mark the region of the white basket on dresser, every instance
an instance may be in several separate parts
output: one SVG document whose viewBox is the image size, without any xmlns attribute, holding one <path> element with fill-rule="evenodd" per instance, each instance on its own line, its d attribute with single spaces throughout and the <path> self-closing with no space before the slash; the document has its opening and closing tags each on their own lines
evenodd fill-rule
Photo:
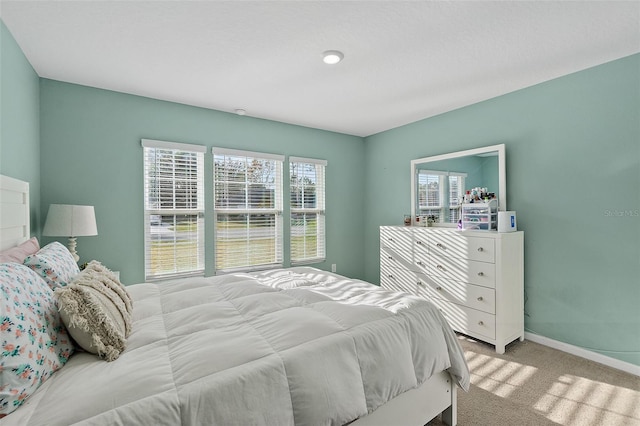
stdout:
<svg viewBox="0 0 640 426">
<path fill-rule="evenodd" d="M 495 345 L 497 353 L 504 353 L 506 345 L 516 339 L 524 340 L 524 232 L 501 233 L 488 231 L 462 231 L 450 228 L 434 228 L 381 226 L 380 231 L 380 282 L 382 287 L 414 294 L 426 298 L 440 308 L 454 330 Z"/>
</svg>

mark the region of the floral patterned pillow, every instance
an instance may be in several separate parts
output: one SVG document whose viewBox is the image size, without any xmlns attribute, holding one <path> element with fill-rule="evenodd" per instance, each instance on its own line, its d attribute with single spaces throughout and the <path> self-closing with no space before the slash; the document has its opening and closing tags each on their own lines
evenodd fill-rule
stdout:
<svg viewBox="0 0 640 426">
<path fill-rule="evenodd" d="M 78 266 L 68 249 L 59 242 L 53 242 L 40 249 L 37 253 L 27 257 L 23 263 L 28 266 L 39 274 L 47 283 L 53 289 L 67 285 L 80 271 Z"/>
<path fill-rule="evenodd" d="M 60 318 L 52 290 L 35 272 L 23 265 L 16 263 L 0 263 L 0 418 L 18 408 L 41 384 L 66 363 L 73 352 L 73 345 Z"/>
</svg>

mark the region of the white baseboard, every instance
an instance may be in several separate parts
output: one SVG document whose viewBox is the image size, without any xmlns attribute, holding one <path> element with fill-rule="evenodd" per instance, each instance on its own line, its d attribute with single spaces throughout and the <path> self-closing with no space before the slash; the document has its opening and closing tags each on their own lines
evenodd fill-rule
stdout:
<svg viewBox="0 0 640 426">
<path fill-rule="evenodd" d="M 594 352 L 585 349 L 529 332 L 525 332 L 525 339 L 546 346 L 587 359 L 640 377 L 640 366 L 623 361 Z"/>
</svg>

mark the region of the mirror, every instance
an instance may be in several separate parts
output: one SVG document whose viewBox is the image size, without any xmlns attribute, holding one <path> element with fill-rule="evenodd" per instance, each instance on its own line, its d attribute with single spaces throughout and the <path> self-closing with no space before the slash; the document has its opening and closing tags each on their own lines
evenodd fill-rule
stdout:
<svg viewBox="0 0 640 426">
<path fill-rule="evenodd" d="M 466 191 L 470 191 L 474 188 L 485 188 L 490 197 L 494 194 L 498 201 L 498 210 L 503 211 L 507 210 L 505 158 L 505 144 L 484 147 L 417 159 L 411 161 L 411 202 L 412 224 L 417 226 L 416 217 L 421 216 L 428 216 L 435 226 L 456 226 L 460 215 L 460 206 Z"/>
</svg>

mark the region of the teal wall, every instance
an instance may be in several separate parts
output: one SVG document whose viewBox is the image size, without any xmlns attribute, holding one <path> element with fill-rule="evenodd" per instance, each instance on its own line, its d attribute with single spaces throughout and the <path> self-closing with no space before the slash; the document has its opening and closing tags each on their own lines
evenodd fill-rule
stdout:
<svg viewBox="0 0 640 426">
<path fill-rule="evenodd" d="M 7 175 L 30 183 L 31 229 L 33 235 L 39 235 L 40 229 L 40 173 L 39 96 L 39 78 L 10 33 L 4 23 L 0 20 L 0 174 Z"/>
<path fill-rule="evenodd" d="M 467 107 L 366 138 L 365 181 L 365 220 L 364 239 L 366 280 L 379 282 L 379 225 L 400 225 L 410 208 L 410 159 L 502 143 L 506 145 L 508 209 L 517 211 L 518 228 L 525 231 L 525 326 L 528 331 L 635 364 L 640 365 L 640 171 L 640 54 L 625 58 Z"/>
<path fill-rule="evenodd" d="M 498 197 L 499 193 L 499 165 L 497 156 L 483 158 L 482 163 L 480 169 L 482 172 L 482 180 L 481 178 L 482 185 L 475 185 L 477 186 L 484 187 L 488 188 L 489 192 L 494 192 Z"/>
<path fill-rule="evenodd" d="M 162 101 L 49 80 L 41 78 L 41 162 L 43 215 L 50 203 L 86 204 L 95 206 L 99 236 L 93 237 L 78 237 L 78 250 L 82 261 L 97 259 L 112 269 L 120 271 L 123 283 L 143 282 L 144 277 L 143 202 L 143 163 L 141 139 L 145 138 L 205 145 L 208 149 L 205 159 L 205 201 L 208 211 L 213 211 L 211 147 L 215 146 L 322 159 L 328 160 L 326 179 L 327 262 L 313 265 L 326 270 L 335 262 L 339 273 L 357 277 L 363 276 L 362 227 L 361 223 L 364 201 L 363 189 L 364 143 L 362 138 Z M 213 218 L 210 214 L 206 219 L 206 267 L 208 275 L 213 273 Z M 288 261 L 288 244 L 285 248 L 285 266 Z M 289 235 L 285 226 L 285 242 Z"/>
</svg>

